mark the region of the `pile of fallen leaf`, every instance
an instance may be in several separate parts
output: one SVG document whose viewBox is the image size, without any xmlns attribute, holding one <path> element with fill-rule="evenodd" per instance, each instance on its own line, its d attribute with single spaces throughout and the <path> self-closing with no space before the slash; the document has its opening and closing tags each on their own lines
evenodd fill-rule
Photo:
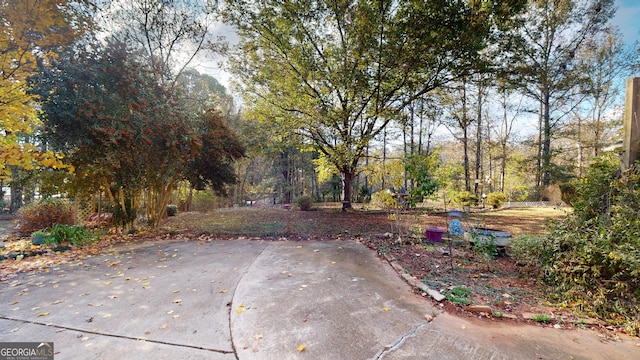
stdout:
<svg viewBox="0 0 640 360">
<path fill-rule="evenodd" d="M 101 237 L 100 241 L 83 247 L 65 246 L 56 246 L 36 245 L 32 244 L 30 239 L 15 239 L 5 242 L 5 247 L 0 250 L 0 255 L 3 259 L 0 262 L 0 281 L 4 281 L 16 277 L 19 272 L 34 272 L 41 271 L 48 272 L 53 267 L 73 261 L 80 260 L 102 253 L 107 248 L 111 247 L 120 242 L 124 241 L 123 236 L 113 235 L 106 235 Z"/>
</svg>

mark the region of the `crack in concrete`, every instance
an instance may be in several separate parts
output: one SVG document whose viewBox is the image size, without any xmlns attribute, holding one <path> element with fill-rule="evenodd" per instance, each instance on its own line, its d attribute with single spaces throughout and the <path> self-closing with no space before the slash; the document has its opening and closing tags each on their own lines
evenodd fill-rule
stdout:
<svg viewBox="0 0 640 360">
<path fill-rule="evenodd" d="M 90 331 L 82 329 L 40 322 L 36 321 L 13 318 L 4 316 L 0 316 L 0 319 L 34 325 L 49 327 L 64 330 L 74 331 L 83 333 L 128 340 L 141 341 L 177 347 L 190 348 L 224 354 L 235 354 L 235 349 L 232 351 L 209 348 L 199 346 L 175 343 L 144 338 L 139 338 L 122 335 Z"/>
<path fill-rule="evenodd" d="M 403 335 L 391 344 L 386 346 L 377 353 L 371 360 L 379 360 L 384 358 L 388 354 L 394 351 L 402 346 L 406 340 L 415 336 L 418 331 L 423 327 L 428 325 L 430 323 L 420 323 L 415 326 L 409 331 Z"/>
</svg>

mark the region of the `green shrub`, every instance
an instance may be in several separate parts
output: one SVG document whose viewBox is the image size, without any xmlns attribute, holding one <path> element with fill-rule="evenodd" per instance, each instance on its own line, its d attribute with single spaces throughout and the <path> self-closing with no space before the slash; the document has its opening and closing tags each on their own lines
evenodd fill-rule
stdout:
<svg viewBox="0 0 640 360">
<path fill-rule="evenodd" d="M 536 314 L 532 319 L 533 321 L 538 322 L 545 323 L 549 323 L 551 319 L 548 315 L 544 314 Z"/>
<path fill-rule="evenodd" d="M 562 220 L 553 223 L 546 238 L 544 251 L 549 257 L 541 263 L 545 281 L 552 286 L 554 298 L 570 304 L 591 316 L 597 316 L 614 323 L 626 325 L 640 319 L 640 218 L 637 213 L 640 206 L 640 169 L 636 168 L 620 177 L 619 162 L 614 156 L 594 160 L 585 177 L 576 183 L 573 213 Z"/>
<path fill-rule="evenodd" d="M 309 211 L 312 209 L 314 202 L 313 198 L 309 196 L 302 196 L 298 198 L 297 198 L 295 202 L 301 211 Z"/>
<path fill-rule="evenodd" d="M 541 269 L 545 264 L 553 255 L 554 249 L 552 244 L 549 238 L 524 235 L 514 237 L 511 243 L 511 254 L 518 264 L 527 266 L 534 269 Z"/>
<path fill-rule="evenodd" d="M 51 227 L 49 235 L 45 241 L 45 244 L 50 245 L 56 245 L 71 244 L 75 246 L 83 246 L 88 245 L 97 240 L 97 236 L 80 225 L 66 225 L 56 224 Z"/>
<path fill-rule="evenodd" d="M 178 206 L 173 204 L 169 204 L 168 206 L 167 204 L 167 216 L 176 216 L 178 211 Z"/>
<path fill-rule="evenodd" d="M 50 227 L 56 224 L 75 224 L 72 208 L 66 200 L 52 198 L 29 204 L 23 207 L 18 211 L 17 220 L 18 226 L 16 231 L 21 236 L 28 236 L 35 231 Z"/>
<path fill-rule="evenodd" d="M 467 298 L 471 297 L 472 293 L 470 289 L 462 286 L 456 286 L 444 295 L 450 301 L 459 304 L 468 305 L 472 302 Z"/>
<path fill-rule="evenodd" d="M 468 191 L 461 191 L 454 194 L 453 202 L 462 206 L 474 206 L 478 205 L 479 200 L 477 196 Z"/>
<path fill-rule="evenodd" d="M 507 198 L 505 194 L 500 192 L 492 192 L 487 195 L 486 202 L 489 205 L 493 208 L 496 209 L 502 206 L 507 200 Z"/>
</svg>

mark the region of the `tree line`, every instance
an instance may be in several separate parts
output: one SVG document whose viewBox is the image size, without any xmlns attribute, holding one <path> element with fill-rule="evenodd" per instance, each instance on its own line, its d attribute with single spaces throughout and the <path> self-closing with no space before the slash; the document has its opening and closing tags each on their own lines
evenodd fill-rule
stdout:
<svg viewBox="0 0 640 360">
<path fill-rule="evenodd" d="M 287 203 L 304 194 L 327 200 L 360 201 L 375 191 L 391 187 L 429 196 L 437 186 L 479 194 L 487 190 L 541 195 L 543 188 L 581 176 L 590 156 L 598 156 L 618 134 L 620 116 L 612 115 L 620 100 L 620 81 L 637 66 L 635 50 L 622 44 L 620 33 L 609 22 L 615 12 L 613 0 L 405 1 L 384 0 L 374 1 L 232 1 L 176 0 L 158 2 L 113 0 L 104 2 L 66 1 L 57 6 L 51 0 L 17 1 L 4 2 L 0 10 L 8 25 L 0 40 L 3 149 L 0 164 L 4 184 L 10 184 L 17 208 L 36 183 L 40 194 L 104 192 L 128 224 L 143 203 L 147 218 L 155 225 L 176 190 L 187 189 L 189 199 L 195 190 L 208 188 L 229 196 L 224 205 L 260 199 Z M 217 54 L 225 55 L 243 106 L 236 108 L 232 97 L 216 80 L 191 69 L 194 59 L 211 57 Z M 233 28 L 240 41 L 231 45 L 214 37 L 213 29 L 222 22 Z M 534 122 L 533 131 L 522 131 L 523 121 Z M 443 128 L 451 135 L 443 140 Z"/>
</svg>

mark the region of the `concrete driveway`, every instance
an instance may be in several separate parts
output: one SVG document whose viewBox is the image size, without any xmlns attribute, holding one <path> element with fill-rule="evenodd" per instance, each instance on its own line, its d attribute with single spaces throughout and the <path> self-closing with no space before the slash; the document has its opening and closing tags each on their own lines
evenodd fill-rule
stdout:
<svg viewBox="0 0 640 360">
<path fill-rule="evenodd" d="M 57 359 L 439 359 L 640 359 L 640 348 L 634 339 L 604 342 L 597 334 L 587 331 L 563 331 L 550 328 L 510 325 L 504 322 L 471 321 L 440 313 L 428 300 L 414 294 L 389 265 L 378 259 L 374 253 L 359 243 L 349 241 L 305 242 L 272 242 L 241 240 L 171 241 L 122 245 L 100 255 L 35 274 L 23 274 L 8 282 L 0 284 L 0 341 L 53 341 Z"/>
</svg>

